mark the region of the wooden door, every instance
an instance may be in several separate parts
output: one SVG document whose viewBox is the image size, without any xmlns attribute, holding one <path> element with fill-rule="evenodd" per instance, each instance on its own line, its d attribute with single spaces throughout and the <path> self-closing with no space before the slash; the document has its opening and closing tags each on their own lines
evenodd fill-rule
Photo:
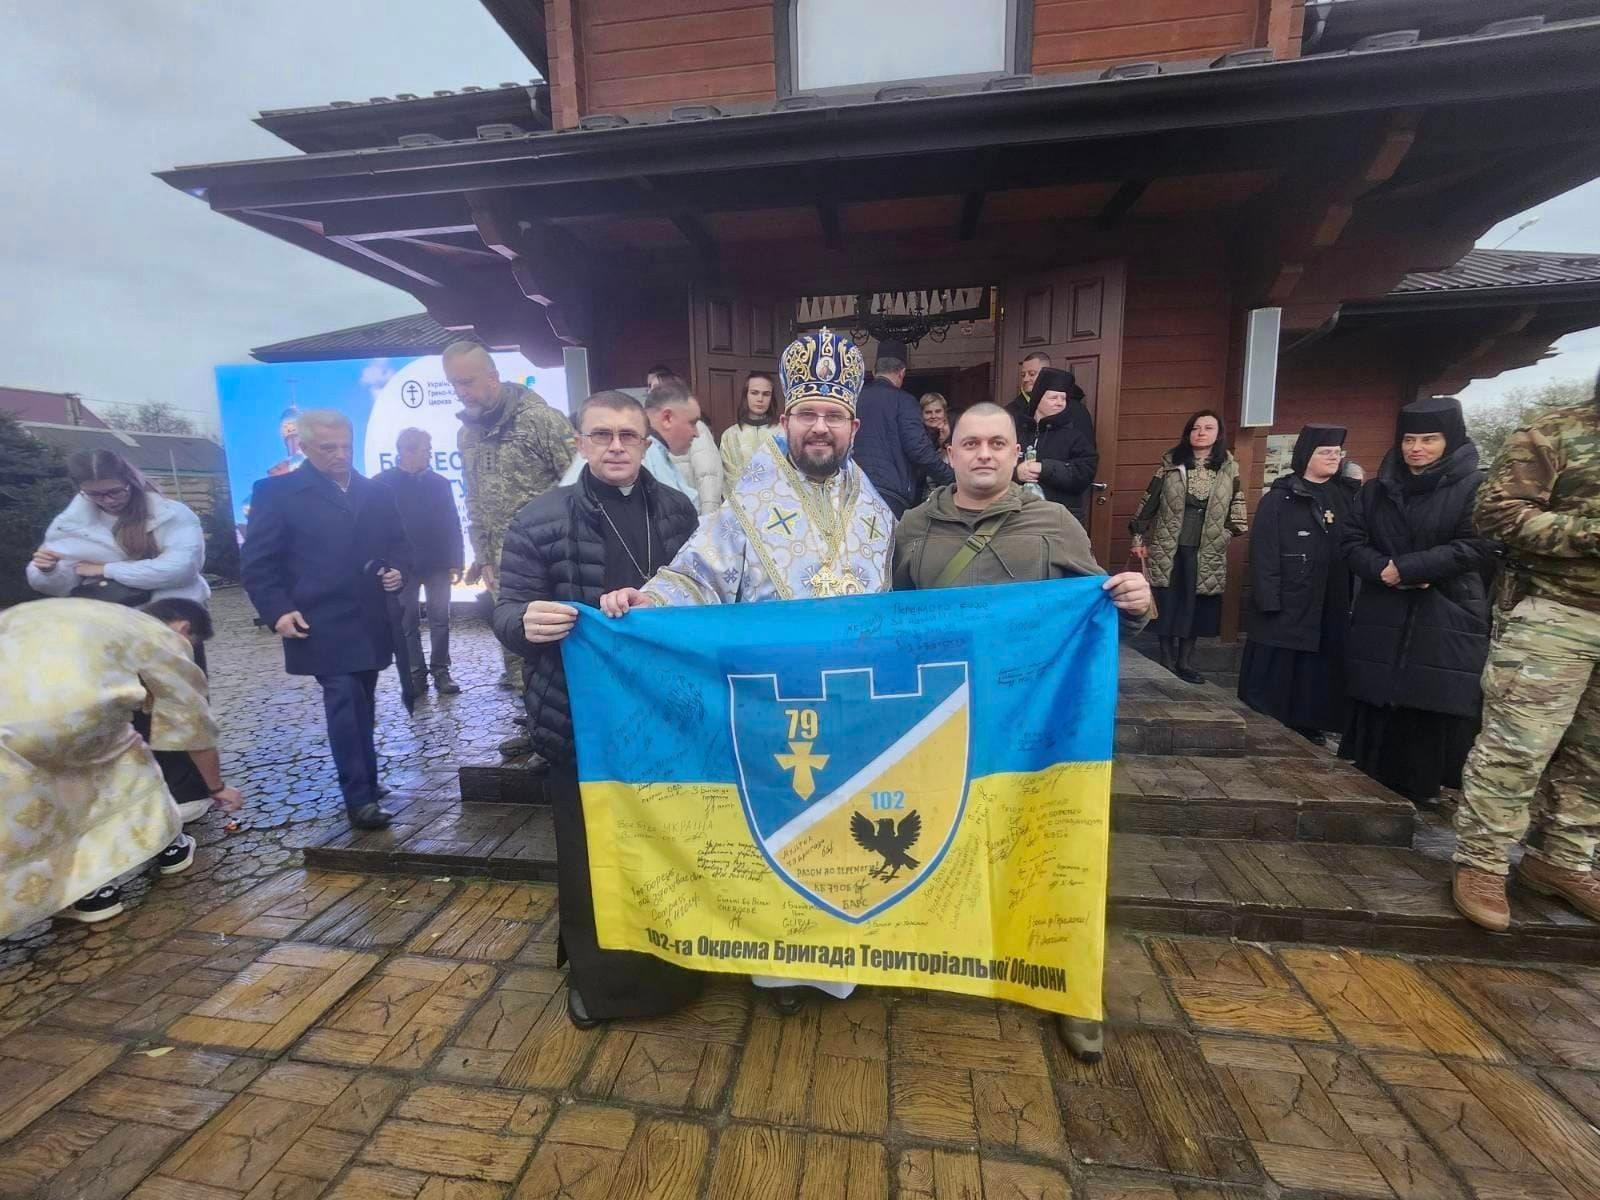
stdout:
<svg viewBox="0 0 1600 1200">
<path fill-rule="evenodd" d="M 993 392 L 992 375 L 992 363 L 987 362 L 960 369 L 955 372 L 948 397 L 951 419 L 973 404 L 990 398 Z"/>
<path fill-rule="evenodd" d="M 1090 537 L 1096 556 L 1107 568 L 1112 536 L 1112 484 L 1116 476 L 1124 282 L 1124 265 L 1120 260 L 1061 268 L 1043 273 L 1010 278 L 1002 284 L 1001 322 L 993 396 L 998 403 L 1007 404 L 1017 395 L 1018 365 L 1025 355 L 1036 350 L 1050 354 L 1052 365 L 1073 370 L 1095 424 L 1099 463 L 1097 479 L 1108 486 L 1096 489 L 1090 508 Z"/>
<path fill-rule="evenodd" d="M 734 422 L 741 391 L 749 371 L 764 370 L 777 376 L 779 354 L 792 338 L 794 307 L 793 300 L 741 290 L 696 285 L 691 291 L 691 381 L 702 408 L 703 418 L 718 434 Z M 781 405 L 781 398 L 775 396 L 775 404 Z"/>
</svg>

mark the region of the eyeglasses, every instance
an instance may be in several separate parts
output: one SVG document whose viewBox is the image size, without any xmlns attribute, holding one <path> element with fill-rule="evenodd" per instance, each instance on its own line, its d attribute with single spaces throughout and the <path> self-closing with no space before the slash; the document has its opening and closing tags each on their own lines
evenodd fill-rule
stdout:
<svg viewBox="0 0 1600 1200">
<path fill-rule="evenodd" d="M 615 430 L 601 428 L 582 435 L 599 448 L 607 448 L 615 441 L 623 448 L 629 450 L 637 448 L 645 440 L 641 434 L 631 429 Z"/>
<path fill-rule="evenodd" d="M 110 488 L 92 491 L 85 489 L 80 489 L 83 495 L 92 500 L 111 500 L 125 497 L 129 495 L 131 490 L 128 485 L 120 485 Z"/>
<path fill-rule="evenodd" d="M 846 413 L 835 411 L 801 410 L 787 413 L 788 420 L 803 428 L 810 428 L 820 423 L 824 424 L 831 430 L 839 430 L 850 424 L 853 417 Z"/>
</svg>

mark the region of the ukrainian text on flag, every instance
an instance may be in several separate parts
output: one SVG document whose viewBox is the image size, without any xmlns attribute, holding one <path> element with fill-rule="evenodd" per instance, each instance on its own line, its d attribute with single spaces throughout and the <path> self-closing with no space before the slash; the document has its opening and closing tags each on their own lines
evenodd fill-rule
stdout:
<svg viewBox="0 0 1600 1200">
<path fill-rule="evenodd" d="M 563 648 L 573 708 L 598 933 L 604 947 L 645 951 L 695 969 L 942 989 L 1003 998 L 1084 1017 L 1099 1017 L 1118 620 L 1097 579 L 825 600 L 634 612 L 615 622 L 586 609 Z"/>
</svg>

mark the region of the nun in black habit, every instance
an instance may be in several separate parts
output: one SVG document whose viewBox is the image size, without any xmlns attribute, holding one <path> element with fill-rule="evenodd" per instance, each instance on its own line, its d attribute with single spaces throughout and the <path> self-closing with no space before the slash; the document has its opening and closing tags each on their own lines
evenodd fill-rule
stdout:
<svg viewBox="0 0 1600 1200">
<path fill-rule="evenodd" d="M 1346 428 L 1328 425 L 1306 425 L 1294 448 L 1290 472 L 1273 482 L 1260 502 L 1251 530 L 1250 554 L 1252 585 L 1247 640 L 1237 693 L 1250 708 L 1275 718 L 1317 745 L 1325 744 L 1325 731 L 1341 731 L 1345 724 L 1345 646 L 1349 619 L 1350 577 L 1338 542 L 1349 520 L 1352 490 L 1340 476 Z"/>
<path fill-rule="evenodd" d="M 1490 625 L 1489 585 L 1497 564 L 1498 544 L 1476 534 L 1471 516 L 1483 474 L 1458 401 L 1446 396 L 1415 402 L 1401 409 L 1395 442 L 1375 476 L 1360 491 L 1341 539 L 1347 563 L 1362 585 L 1353 608 L 1347 655 L 1347 689 L 1352 709 L 1339 753 L 1386 786 L 1426 808 L 1436 804 L 1440 787 L 1460 787 L 1461 768 L 1477 732 L 1482 702 L 1480 679 L 1488 653 Z"/>
</svg>

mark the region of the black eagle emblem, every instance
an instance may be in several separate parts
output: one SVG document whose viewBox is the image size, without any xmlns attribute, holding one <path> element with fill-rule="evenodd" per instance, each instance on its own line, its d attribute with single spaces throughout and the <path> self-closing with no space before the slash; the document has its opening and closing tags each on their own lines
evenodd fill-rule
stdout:
<svg viewBox="0 0 1600 1200">
<path fill-rule="evenodd" d="M 887 882 L 893 879 L 902 867 L 914 870 L 921 864 L 906 852 L 919 840 L 921 829 L 920 814 L 914 809 L 896 824 L 892 818 L 879 819 L 875 829 L 872 821 L 859 812 L 852 814 L 850 828 L 853 839 L 864 849 L 883 856 L 883 864 L 870 872 L 871 876 Z"/>
</svg>

